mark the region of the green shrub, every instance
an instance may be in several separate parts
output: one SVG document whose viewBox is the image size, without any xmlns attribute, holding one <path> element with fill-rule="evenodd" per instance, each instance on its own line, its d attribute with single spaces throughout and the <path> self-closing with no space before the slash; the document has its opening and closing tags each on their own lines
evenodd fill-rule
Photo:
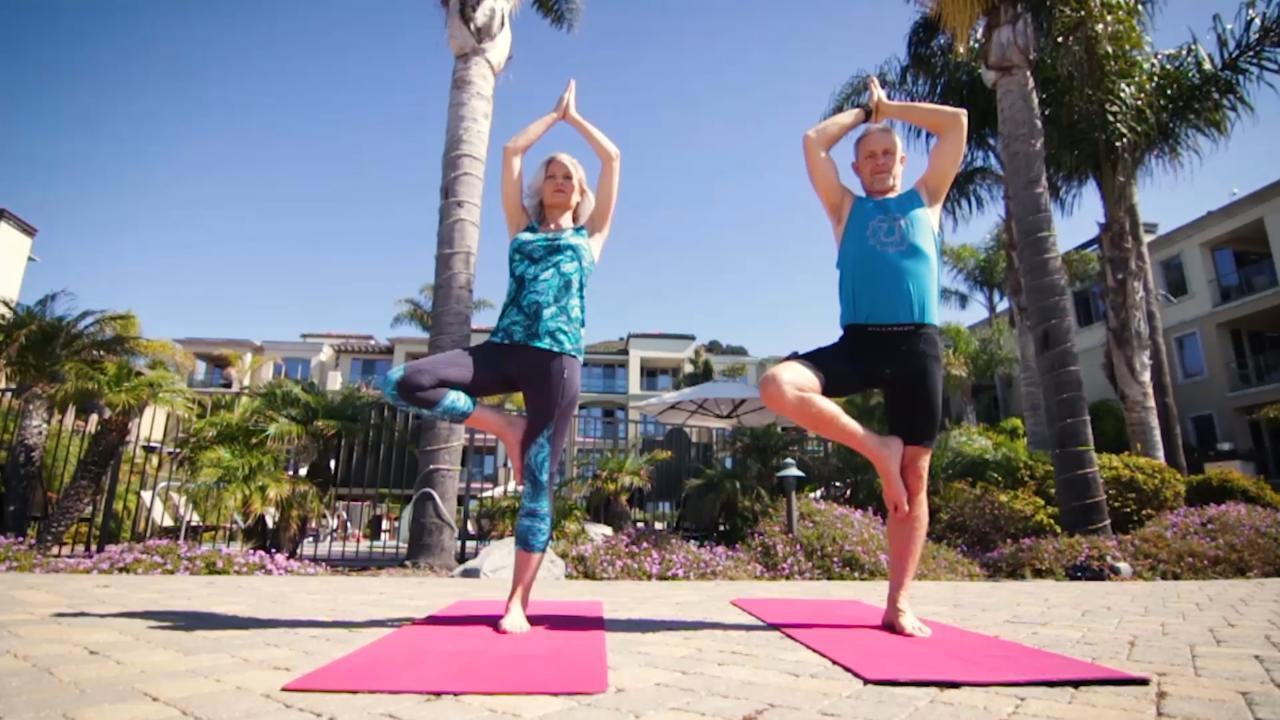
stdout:
<svg viewBox="0 0 1280 720">
<path fill-rule="evenodd" d="M 1118 534 L 1126 534 L 1142 526 L 1157 515 L 1183 506 L 1186 487 L 1184 478 L 1176 471 L 1159 461 L 1131 454 L 1117 455 L 1098 453 L 1099 470 L 1105 489 L 1112 530 Z"/>
<path fill-rule="evenodd" d="M 1119 401 L 1112 399 L 1103 399 L 1090 404 L 1089 410 L 1096 451 L 1116 454 L 1128 452 L 1130 448 L 1123 408 Z"/>
<path fill-rule="evenodd" d="M 1227 469 L 1215 469 L 1203 474 L 1191 476 L 1187 479 L 1186 502 L 1187 506 L 1200 506 L 1233 502 L 1240 502 L 1272 508 L 1280 508 L 1280 494 L 1273 490 L 1268 483 L 1258 477 Z"/>
<path fill-rule="evenodd" d="M 931 463 L 931 486 L 935 488 L 966 480 L 974 484 L 982 483 L 1012 490 L 1027 488 L 1049 503 L 1053 503 L 1053 470 L 1047 458 L 1040 454 L 1030 452 L 1024 440 L 1015 440 L 1007 435 L 988 428 L 973 426 L 959 426 L 943 434 L 936 446 Z"/>
<path fill-rule="evenodd" d="M 1015 416 L 1011 416 L 1002 420 L 993 428 L 995 432 L 1008 438 L 1015 441 L 1026 442 L 1026 433 L 1024 424 L 1022 418 Z"/>
<path fill-rule="evenodd" d="M 1027 488 L 1008 490 L 985 484 L 974 486 L 963 483 L 955 483 L 944 486 L 936 499 L 931 501 L 932 516 L 929 533 L 936 539 L 968 555 L 986 553 L 1011 540 L 1060 534 L 1060 529 L 1055 519 L 1057 510 Z"/>
</svg>

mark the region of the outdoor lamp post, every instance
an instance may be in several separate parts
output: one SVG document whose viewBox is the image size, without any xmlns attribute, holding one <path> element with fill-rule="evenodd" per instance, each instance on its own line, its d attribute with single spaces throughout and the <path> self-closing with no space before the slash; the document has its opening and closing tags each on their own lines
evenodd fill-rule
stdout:
<svg viewBox="0 0 1280 720">
<path fill-rule="evenodd" d="M 787 530 L 789 535 L 795 535 L 798 522 L 796 500 L 795 494 L 797 479 L 806 477 L 804 472 L 798 469 L 794 460 L 790 458 L 783 459 L 782 467 L 775 475 L 782 483 L 786 496 L 787 520 Z"/>
</svg>

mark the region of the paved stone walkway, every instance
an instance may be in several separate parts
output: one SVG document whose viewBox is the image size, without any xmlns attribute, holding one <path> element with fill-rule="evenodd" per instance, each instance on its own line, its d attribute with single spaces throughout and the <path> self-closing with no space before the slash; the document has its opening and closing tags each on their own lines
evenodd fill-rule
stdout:
<svg viewBox="0 0 1280 720">
<path fill-rule="evenodd" d="M 286 693 L 278 689 L 284 682 L 375 639 L 396 626 L 460 599 L 503 597 L 504 582 L 403 577 L 208 578 L 0 574 L 0 717 L 88 720 L 193 718 L 239 720 L 545 718 L 549 720 L 846 718 L 887 720 L 1180 718 L 1280 720 L 1280 580 L 1167 583 L 920 583 L 916 591 L 918 610 L 935 619 L 1158 678 L 1145 687 L 894 688 L 868 685 L 728 604 L 738 596 L 850 597 L 880 603 L 885 583 L 545 582 L 536 597 L 603 600 L 608 620 L 609 692 L 594 696 L 429 696 Z"/>
</svg>

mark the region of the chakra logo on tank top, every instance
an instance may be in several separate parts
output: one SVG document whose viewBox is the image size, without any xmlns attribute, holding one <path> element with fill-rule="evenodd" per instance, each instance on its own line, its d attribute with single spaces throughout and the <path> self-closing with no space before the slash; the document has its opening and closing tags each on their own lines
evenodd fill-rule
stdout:
<svg viewBox="0 0 1280 720">
<path fill-rule="evenodd" d="M 908 244 L 908 231 L 906 218 L 895 213 L 890 213 L 874 218 L 868 225 L 867 234 L 868 242 L 873 248 L 886 253 L 896 253 L 906 248 Z"/>
</svg>

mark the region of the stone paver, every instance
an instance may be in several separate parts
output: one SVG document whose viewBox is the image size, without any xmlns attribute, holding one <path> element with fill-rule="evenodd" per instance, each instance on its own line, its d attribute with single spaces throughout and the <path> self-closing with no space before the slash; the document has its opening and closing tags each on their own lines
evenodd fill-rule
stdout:
<svg viewBox="0 0 1280 720">
<path fill-rule="evenodd" d="M 609 691 L 589 696 L 473 696 L 361 695 L 283 692 L 285 682 L 456 600 L 504 597 L 506 581 L 380 577 L 238 578 L 48 576 L 4 574 L 0 593 L 0 719 L 59 720 L 131 718 L 161 720 L 306 720 L 364 718 L 383 720 L 513 720 L 518 717 L 557 720 L 789 720 L 800 718 L 868 720 L 1127 720 L 1141 718 L 1280 720 L 1280 580 L 1143 583 L 918 583 L 915 593 L 918 610 L 926 617 L 1154 677 L 1147 686 L 912 688 L 869 685 L 729 605 L 732 598 L 753 596 L 844 597 L 879 603 L 886 587 L 883 582 L 544 583 L 537 588 L 540 599 L 602 599 L 608 619 Z"/>
</svg>

